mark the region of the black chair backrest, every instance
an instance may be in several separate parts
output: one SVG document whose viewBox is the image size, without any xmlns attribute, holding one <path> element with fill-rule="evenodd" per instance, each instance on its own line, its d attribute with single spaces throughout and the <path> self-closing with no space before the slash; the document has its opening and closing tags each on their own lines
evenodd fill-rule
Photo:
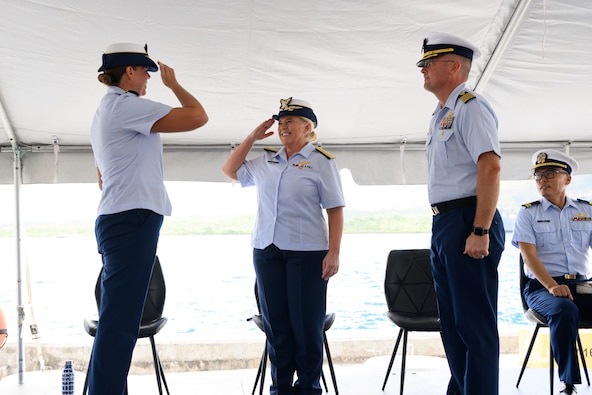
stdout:
<svg viewBox="0 0 592 395">
<path fill-rule="evenodd" d="M 255 279 L 254 289 L 254 293 L 256 301 L 258 312 L 260 315 L 261 313 L 260 301 L 259 297 L 257 281 Z"/>
<path fill-rule="evenodd" d="M 161 318 L 163 313 L 166 295 L 166 288 L 163 274 L 160 262 L 158 256 L 156 256 L 148 291 L 144 307 L 141 324 L 145 324 L 155 320 Z M 100 307 L 101 280 L 103 269 L 101 269 L 95 287 L 95 296 L 98 309 Z"/>
<path fill-rule="evenodd" d="M 389 311 L 410 316 L 438 317 L 437 302 L 432 275 L 429 249 L 414 249 L 412 250 L 393 250 L 389 252 L 384 286 L 386 300 Z"/>
<path fill-rule="evenodd" d="M 520 296 L 522 305 L 524 312 L 528 311 L 530 309 L 529 308 L 525 299 L 524 294 L 524 289 L 529 279 L 528 278 L 525 274 L 524 271 L 524 266 L 525 264 L 523 258 L 521 254 L 519 254 L 519 284 Z"/>
</svg>

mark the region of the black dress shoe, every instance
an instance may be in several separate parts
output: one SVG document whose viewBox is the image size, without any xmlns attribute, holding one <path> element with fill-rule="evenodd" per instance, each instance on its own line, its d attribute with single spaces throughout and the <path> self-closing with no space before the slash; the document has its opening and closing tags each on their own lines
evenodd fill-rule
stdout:
<svg viewBox="0 0 592 395">
<path fill-rule="evenodd" d="M 574 384 L 563 383 L 562 387 L 559 393 L 560 394 L 564 394 L 569 395 L 576 394 L 577 392 Z"/>
</svg>

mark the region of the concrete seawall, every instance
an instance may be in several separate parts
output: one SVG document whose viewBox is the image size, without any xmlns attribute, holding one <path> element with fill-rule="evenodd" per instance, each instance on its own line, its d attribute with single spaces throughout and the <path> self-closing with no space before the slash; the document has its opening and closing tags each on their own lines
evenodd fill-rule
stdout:
<svg viewBox="0 0 592 395">
<path fill-rule="evenodd" d="M 195 343 L 167 342 L 160 343 L 156 335 L 156 346 L 165 372 L 181 372 L 257 368 L 262 355 L 264 338 L 226 341 L 214 340 Z M 393 328 L 392 336 L 371 337 L 358 334 L 354 336 L 332 336 L 331 332 L 326 332 L 334 364 L 347 364 L 362 363 L 369 358 L 391 354 L 399 328 Z M 46 367 L 55 370 L 61 369 L 65 359 L 72 359 L 75 370 L 85 372 L 88 365 L 92 340 L 87 343 L 81 344 L 42 344 L 43 359 Z M 438 333 L 411 332 L 408 339 L 408 354 L 444 357 L 444 350 Z M 139 338 L 134 354 L 130 375 L 154 374 L 153 360 L 149 340 Z M 15 343 L 8 343 L 0 352 L 0 378 L 17 373 L 16 347 Z M 504 354 L 517 354 L 519 347 L 518 330 L 507 333 L 500 333 L 500 351 Z M 25 371 L 40 370 L 40 365 L 36 345 L 32 342 L 25 342 Z"/>
</svg>

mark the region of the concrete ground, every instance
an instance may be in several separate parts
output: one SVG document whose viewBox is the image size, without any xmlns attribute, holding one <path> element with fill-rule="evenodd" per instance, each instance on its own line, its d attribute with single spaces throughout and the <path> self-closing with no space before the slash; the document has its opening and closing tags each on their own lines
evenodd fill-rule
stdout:
<svg viewBox="0 0 592 395">
<path fill-rule="evenodd" d="M 257 369 L 233 370 L 199 371 L 176 373 L 165 373 L 170 393 L 176 395 L 213 394 L 232 395 L 251 394 Z M 381 390 L 389 360 L 389 356 L 372 357 L 361 364 L 340 364 L 335 366 L 339 395 L 399 395 L 400 379 L 400 360 L 397 355 L 385 392 Z M 408 395 L 443 395 L 450 375 L 445 358 L 425 356 L 408 355 L 404 393 Z M 526 368 L 519 390 L 515 386 L 520 367 L 519 356 L 514 354 L 502 354 L 500 361 L 500 394 L 506 395 L 521 394 L 549 394 L 549 377 L 547 368 Z M 56 370 L 41 372 L 25 372 L 24 383 L 19 385 L 17 375 L 8 376 L 0 380 L 0 395 L 52 395 L 59 394 L 61 389 L 61 371 Z M 131 375 L 128 381 L 130 395 L 139 394 L 144 395 L 159 394 L 154 373 L 144 375 Z M 81 394 L 85 376 L 80 372 L 75 373 L 76 394 Z M 583 384 L 578 386 L 578 395 L 592 395 L 592 387 Z M 328 380 L 329 394 L 336 394 L 330 380 L 329 368 L 325 365 L 325 374 Z M 553 395 L 559 392 L 559 383 L 556 377 Z M 269 376 L 266 377 L 266 388 L 269 383 Z"/>
</svg>

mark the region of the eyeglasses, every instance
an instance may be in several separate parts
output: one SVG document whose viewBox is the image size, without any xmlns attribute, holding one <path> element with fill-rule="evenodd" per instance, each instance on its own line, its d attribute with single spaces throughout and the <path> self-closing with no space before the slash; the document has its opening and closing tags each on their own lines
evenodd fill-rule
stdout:
<svg viewBox="0 0 592 395">
<path fill-rule="evenodd" d="M 559 170 L 545 170 L 547 171 L 535 172 L 533 174 L 535 180 L 541 180 L 544 176 L 546 179 L 550 179 L 554 178 L 556 174 L 570 174 L 566 172 Z"/>
<path fill-rule="evenodd" d="M 442 62 L 456 62 L 453 60 L 429 60 L 424 62 L 423 68 L 429 68 L 431 67 L 433 63 Z"/>
</svg>

